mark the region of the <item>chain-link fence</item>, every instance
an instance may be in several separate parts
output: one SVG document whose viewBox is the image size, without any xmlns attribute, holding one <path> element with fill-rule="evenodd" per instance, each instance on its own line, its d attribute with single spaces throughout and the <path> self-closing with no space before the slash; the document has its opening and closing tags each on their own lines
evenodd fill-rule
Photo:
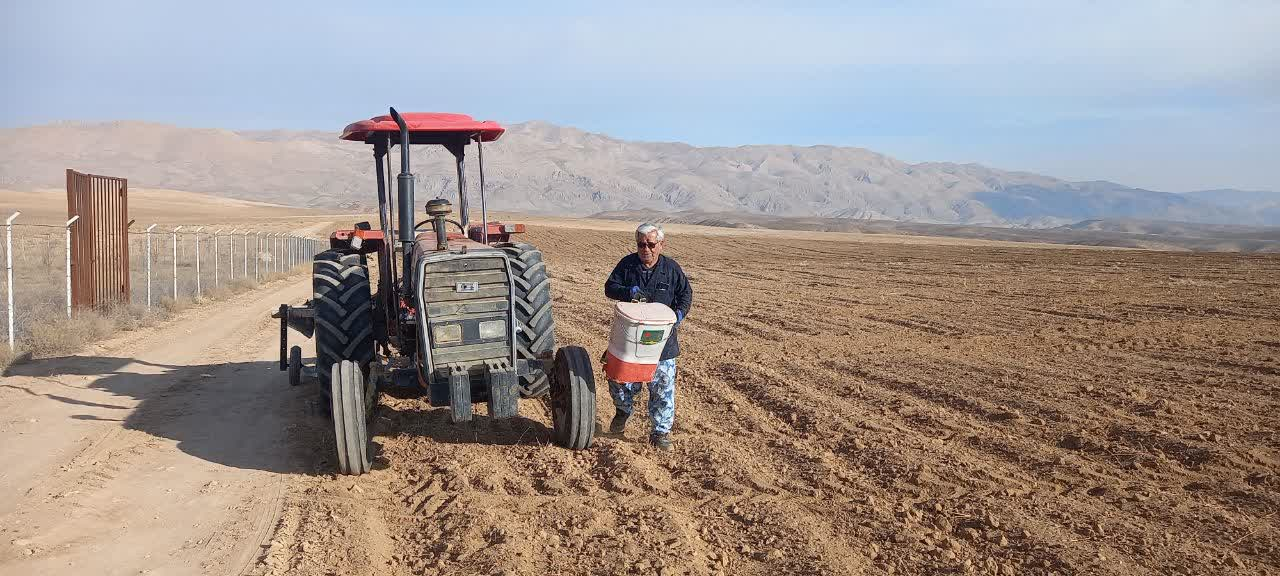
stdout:
<svg viewBox="0 0 1280 576">
<path fill-rule="evenodd" d="M 0 328 L 6 337 L 2 345 L 10 352 L 26 344 L 28 348 L 61 348 L 52 341 L 62 338 L 81 342 L 85 337 L 74 332 L 80 319 L 89 324 L 107 317 L 114 321 L 143 319 L 172 312 L 195 300 L 220 297 L 273 279 L 307 265 L 326 243 L 323 239 L 270 230 L 217 228 L 210 226 L 165 226 L 160 223 L 141 230 L 135 228 L 128 231 L 129 267 L 129 301 L 95 309 L 71 309 L 71 275 L 77 273 L 70 258 L 68 227 L 43 224 L 24 224 L 14 218 L 0 230 L 0 260 L 4 265 L 4 300 L 0 302 Z"/>
</svg>

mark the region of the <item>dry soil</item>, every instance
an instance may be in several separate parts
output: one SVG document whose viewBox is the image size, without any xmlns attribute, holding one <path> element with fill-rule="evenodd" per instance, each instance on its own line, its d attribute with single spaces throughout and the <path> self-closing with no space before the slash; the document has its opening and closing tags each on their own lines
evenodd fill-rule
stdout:
<svg viewBox="0 0 1280 576">
<path fill-rule="evenodd" d="M 667 251 L 689 272 L 695 291 L 694 307 L 682 330 L 674 452 L 661 453 L 644 444 L 646 421 L 636 417 L 624 437 L 599 436 L 591 449 L 575 453 L 553 446 L 542 403 L 524 400 L 517 420 L 456 425 L 421 399 L 384 396 L 372 423 L 378 454 L 374 472 L 358 478 L 333 476 L 332 429 L 316 408 L 314 385 L 291 390 L 273 364 L 275 325 L 265 314 L 277 302 L 305 298 L 305 281 L 196 313 L 156 333 L 79 357 L 21 364 L 0 389 L 6 470 L 0 478 L 0 569 L 14 573 L 74 574 L 87 565 L 97 573 L 402 574 L 1280 574 L 1280 400 L 1280 258 L 1263 256 L 860 241 L 855 236 L 695 233 L 689 228 L 671 236 Z M 601 282 L 632 242 L 626 231 L 576 229 L 534 226 L 526 239 L 544 248 L 552 274 L 558 342 L 602 351 L 611 315 Z M 601 423 L 612 413 L 602 375 L 596 374 Z"/>
</svg>

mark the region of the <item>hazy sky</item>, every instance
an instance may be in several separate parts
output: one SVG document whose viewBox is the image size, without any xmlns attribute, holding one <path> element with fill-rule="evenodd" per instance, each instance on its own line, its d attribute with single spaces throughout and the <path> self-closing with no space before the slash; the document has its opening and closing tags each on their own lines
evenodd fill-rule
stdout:
<svg viewBox="0 0 1280 576">
<path fill-rule="evenodd" d="M 1280 190 L 1280 2 L 1021 2 L 745 3 L 477 2 L 473 3 L 262 1 L 182 2 L 0 0 L 1 127 L 23 126 L 61 120 L 137 119 L 202 127 L 339 129 L 349 121 L 398 109 L 456 111 L 502 121 L 544 120 L 629 139 L 685 141 L 697 145 L 828 144 L 864 146 L 911 161 L 974 162 L 1080 180 L 1103 179 L 1167 191 L 1222 187 Z"/>
</svg>

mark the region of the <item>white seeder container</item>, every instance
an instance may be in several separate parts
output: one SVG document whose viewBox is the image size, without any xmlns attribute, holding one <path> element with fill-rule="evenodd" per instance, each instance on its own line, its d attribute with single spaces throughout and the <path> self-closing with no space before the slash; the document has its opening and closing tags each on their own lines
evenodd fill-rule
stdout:
<svg viewBox="0 0 1280 576">
<path fill-rule="evenodd" d="M 653 378 L 666 343 L 677 320 L 675 312 L 669 307 L 660 303 L 617 302 L 615 306 L 615 311 L 605 363 L 605 372 L 609 379 L 618 382 L 648 382 Z"/>
</svg>

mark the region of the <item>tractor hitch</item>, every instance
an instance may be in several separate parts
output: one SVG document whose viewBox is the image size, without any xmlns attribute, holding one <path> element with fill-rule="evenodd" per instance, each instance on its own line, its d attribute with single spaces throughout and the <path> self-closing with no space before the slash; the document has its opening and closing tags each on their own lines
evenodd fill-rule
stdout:
<svg viewBox="0 0 1280 576">
<path fill-rule="evenodd" d="M 280 319 L 281 323 L 280 332 L 280 371 L 289 370 L 288 345 L 288 328 L 291 327 L 310 339 L 314 333 L 315 323 L 315 311 L 309 300 L 304 306 L 297 307 L 281 304 L 277 312 L 272 314 L 272 318 Z"/>
</svg>

